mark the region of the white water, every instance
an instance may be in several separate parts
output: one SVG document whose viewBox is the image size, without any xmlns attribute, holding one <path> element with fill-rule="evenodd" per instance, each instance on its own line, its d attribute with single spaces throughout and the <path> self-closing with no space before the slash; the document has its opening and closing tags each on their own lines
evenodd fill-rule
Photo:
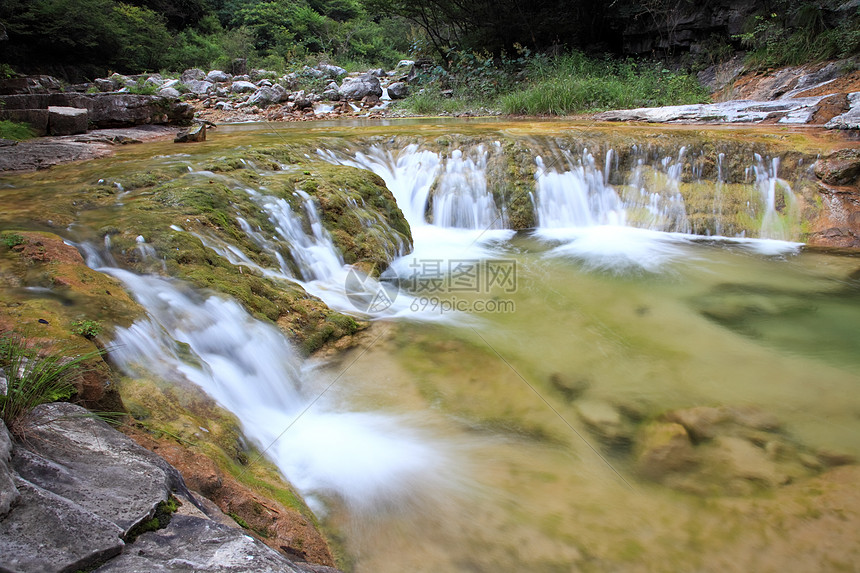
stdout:
<svg viewBox="0 0 860 573">
<path fill-rule="evenodd" d="M 371 412 L 349 412 L 335 408 L 334 390 L 327 394 L 304 379 L 300 362 L 290 344 L 275 327 L 254 319 L 235 302 L 215 296 L 204 297 L 173 280 L 150 276 L 140 276 L 115 268 L 98 269 L 119 278 L 149 315 L 127 328 L 118 328 L 111 357 L 130 376 L 146 371 L 166 380 L 194 383 L 241 420 L 244 434 L 263 448 L 287 478 L 302 491 L 317 512 L 325 509 L 313 497 L 318 494 L 337 497 L 358 514 L 379 512 L 381 508 L 407 507 L 422 491 L 449 492 L 458 480 L 456 468 L 462 467 L 449 445 L 433 437 L 405 417 Z"/>
</svg>

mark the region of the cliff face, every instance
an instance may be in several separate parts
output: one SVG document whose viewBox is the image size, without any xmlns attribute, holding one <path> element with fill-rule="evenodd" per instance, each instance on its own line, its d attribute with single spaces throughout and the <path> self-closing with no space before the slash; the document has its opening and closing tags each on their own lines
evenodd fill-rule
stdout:
<svg viewBox="0 0 860 573">
<path fill-rule="evenodd" d="M 622 50 L 625 54 L 638 55 L 654 54 L 659 55 L 689 51 L 694 53 L 705 50 L 704 42 L 715 36 L 727 40 L 733 35 L 742 33 L 744 22 L 767 3 L 757 0 L 718 0 L 714 2 L 696 2 L 676 1 L 676 9 L 661 11 L 647 9 L 648 3 L 641 4 L 637 12 L 629 14 L 629 17 L 614 23 L 622 36 Z"/>
</svg>

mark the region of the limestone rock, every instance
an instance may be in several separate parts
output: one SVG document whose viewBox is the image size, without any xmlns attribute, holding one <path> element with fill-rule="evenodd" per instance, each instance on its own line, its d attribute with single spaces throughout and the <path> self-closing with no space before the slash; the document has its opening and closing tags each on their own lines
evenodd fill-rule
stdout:
<svg viewBox="0 0 860 573">
<path fill-rule="evenodd" d="M 278 103 L 286 99 L 287 95 L 286 90 L 281 86 L 277 84 L 270 87 L 261 87 L 250 96 L 247 101 L 248 105 L 256 105 L 260 107 L 264 107 L 273 104 Z"/>
<path fill-rule="evenodd" d="M 206 80 L 213 83 L 221 83 L 230 81 L 230 76 L 224 72 L 220 70 L 211 70 L 206 76 Z"/>
<path fill-rule="evenodd" d="M 174 139 L 175 143 L 201 142 L 206 140 L 206 125 L 201 123 L 202 124 L 197 124 L 186 130 L 180 131 Z"/>
<path fill-rule="evenodd" d="M 181 75 L 181 82 L 186 84 L 190 81 L 198 81 L 203 80 L 206 76 L 206 74 L 202 69 L 193 68 L 184 71 Z"/>
<path fill-rule="evenodd" d="M 346 78 L 340 88 L 340 93 L 343 98 L 350 100 L 360 100 L 369 95 L 382 96 L 382 88 L 378 77 L 369 74 L 365 74 L 356 78 Z"/>
<path fill-rule="evenodd" d="M 860 178 L 860 149 L 853 148 L 839 150 L 816 162 L 815 167 L 815 174 L 824 184 L 839 186 L 856 184 Z"/>
<path fill-rule="evenodd" d="M 49 120 L 49 131 L 51 135 L 59 136 L 64 135 L 73 135 L 86 133 L 88 126 L 88 111 L 84 109 L 70 107 L 52 106 L 48 106 Z"/>
<path fill-rule="evenodd" d="M 214 91 L 214 84 L 211 82 L 203 80 L 191 80 L 183 82 L 190 92 L 199 95 L 205 95 L 210 93 Z"/>
<path fill-rule="evenodd" d="M 10 465 L 12 446 L 11 438 L 5 426 L 4 422 L 0 419 L 0 520 L 8 513 L 10 509 L 18 500 L 20 496 L 15 485 L 12 472 Z"/>
<path fill-rule="evenodd" d="M 797 124 L 810 122 L 825 96 L 809 97 L 772 101 L 738 100 L 709 104 L 697 104 L 609 111 L 595 115 L 595 119 L 606 121 L 640 121 L 654 123 L 759 123 L 765 120 L 777 119 L 779 123 Z"/>
<path fill-rule="evenodd" d="M 408 85 L 404 82 L 396 82 L 388 85 L 388 94 L 391 99 L 402 99 L 408 96 Z"/>
<path fill-rule="evenodd" d="M 259 572 L 300 573 L 308 570 L 299 568 L 274 551 L 241 531 L 212 521 L 184 515 L 175 515 L 166 529 L 143 534 L 121 555 L 94 571 L 101 573 L 125 573 L 142 572 L 153 573 L 187 571 L 198 573 L 252 573 Z"/>
<path fill-rule="evenodd" d="M 78 504 L 22 479 L 18 479 L 16 484 L 21 497 L 11 512 L 4 517 L 0 529 L 0 554 L 2 558 L 1 570 L 19 573 L 50 573 L 82 570 L 120 553 L 125 543 L 120 538 L 122 529 L 110 521 L 95 515 Z"/>
<path fill-rule="evenodd" d="M 142 448 L 129 438 L 89 415 L 88 411 L 76 405 L 65 403 L 53 403 L 36 407 L 25 421 L 23 429 L 27 436 L 26 447 L 14 447 L 13 467 L 22 478 L 43 489 L 65 498 L 94 514 L 117 525 L 123 535 L 139 523 L 150 518 L 159 503 L 166 500 L 173 490 L 185 491 L 184 483 L 178 472 L 160 457 Z"/>
<path fill-rule="evenodd" d="M 168 98 L 177 98 L 181 97 L 181 93 L 173 87 L 162 87 L 157 93 L 158 96 Z"/>
<path fill-rule="evenodd" d="M 253 92 L 257 90 L 257 86 L 249 81 L 241 80 L 237 81 L 234 81 L 230 87 L 230 93 L 248 93 Z"/>
<path fill-rule="evenodd" d="M 827 129 L 860 129 L 860 92 L 853 92 L 848 95 L 849 110 L 842 114 L 831 119 L 825 126 Z"/>
</svg>

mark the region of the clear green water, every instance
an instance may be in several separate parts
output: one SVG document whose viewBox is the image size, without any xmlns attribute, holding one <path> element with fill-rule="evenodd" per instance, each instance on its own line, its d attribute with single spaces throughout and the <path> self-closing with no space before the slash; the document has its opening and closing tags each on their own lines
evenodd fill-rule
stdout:
<svg viewBox="0 0 860 573">
<path fill-rule="evenodd" d="M 860 475 L 853 464 L 786 484 L 733 495 L 701 494 L 645 480 L 635 471 L 636 452 L 604 446 L 578 414 L 582 401 L 597 402 L 636 414 L 640 426 L 672 410 L 697 406 L 756 407 L 781 421 L 780 438 L 805 449 L 860 457 L 860 299 L 859 257 L 812 251 L 772 258 L 723 244 L 687 244 L 656 273 L 614 273 L 589 270 L 576 260 L 546 256 L 551 246 L 522 233 L 500 248 L 499 257 L 518 261 L 516 292 L 490 294 L 515 304 L 515 313 L 477 313 L 478 321 L 454 320 L 444 324 L 378 322 L 361 345 L 318 367 L 320 390 L 346 369 L 331 392 L 351 408 L 396 412 L 434 437 L 449 459 L 406 505 L 356 515 L 333 500 L 325 523 L 341 538 L 356 571 L 853 571 L 860 560 L 860 500 L 854 491 Z M 393 127 L 368 124 L 222 127 L 204 144 L 179 148 L 170 142 L 127 147 L 111 158 L 29 175 L 0 178 L 5 207 L 4 228 L 45 226 L 32 211 L 57 199 L 68 185 L 213 158 L 239 148 L 324 137 L 345 138 L 396 133 L 442 136 L 453 127 L 451 122 L 427 121 Z M 610 128 L 544 123 L 456 124 L 459 133 L 523 136 L 578 131 L 609 133 Z M 714 138 L 778 140 L 783 145 L 828 147 L 830 135 L 799 136 L 797 131 L 720 130 Z M 109 221 L 109 209 L 82 214 L 86 227 L 72 226 L 74 234 L 87 236 Z M 616 128 L 613 137 L 669 137 L 673 132 L 641 128 Z M 578 400 L 570 400 L 552 381 L 562 380 L 584 389 Z M 72 220 L 56 221 L 55 231 L 65 234 Z"/>
</svg>

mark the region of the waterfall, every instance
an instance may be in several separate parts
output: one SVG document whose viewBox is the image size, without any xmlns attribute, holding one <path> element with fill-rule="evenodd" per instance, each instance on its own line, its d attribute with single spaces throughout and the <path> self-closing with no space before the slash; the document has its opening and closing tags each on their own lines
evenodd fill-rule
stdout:
<svg viewBox="0 0 860 573">
<path fill-rule="evenodd" d="M 402 417 L 370 412 L 345 412 L 336 409 L 326 395 L 316 402 L 321 392 L 304 377 L 298 357 L 285 337 L 273 326 L 254 319 L 234 301 L 195 293 L 177 281 L 151 276 L 141 276 L 115 268 L 99 268 L 120 280 L 149 314 L 127 328 L 118 328 L 110 355 L 117 365 L 132 377 L 146 372 L 176 383 L 193 383 L 240 419 L 245 435 L 262 447 L 288 479 L 306 495 L 316 511 L 324 509 L 313 496 L 317 494 L 337 497 L 357 512 L 375 512 L 381 507 L 410 503 L 410 499 L 421 495 L 421 488 L 433 489 L 452 477 L 442 478 L 441 474 L 458 467 L 449 449 Z"/>
<path fill-rule="evenodd" d="M 783 213 L 790 213 L 796 204 L 796 199 L 789 185 L 777 176 L 780 162 L 778 157 L 774 157 L 767 163 L 760 155 L 756 154 L 756 163 L 752 168 L 755 175 L 756 185 L 761 196 L 764 210 L 762 220 L 760 237 L 766 239 L 787 240 L 791 238 L 790 219 Z"/>
</svg>

